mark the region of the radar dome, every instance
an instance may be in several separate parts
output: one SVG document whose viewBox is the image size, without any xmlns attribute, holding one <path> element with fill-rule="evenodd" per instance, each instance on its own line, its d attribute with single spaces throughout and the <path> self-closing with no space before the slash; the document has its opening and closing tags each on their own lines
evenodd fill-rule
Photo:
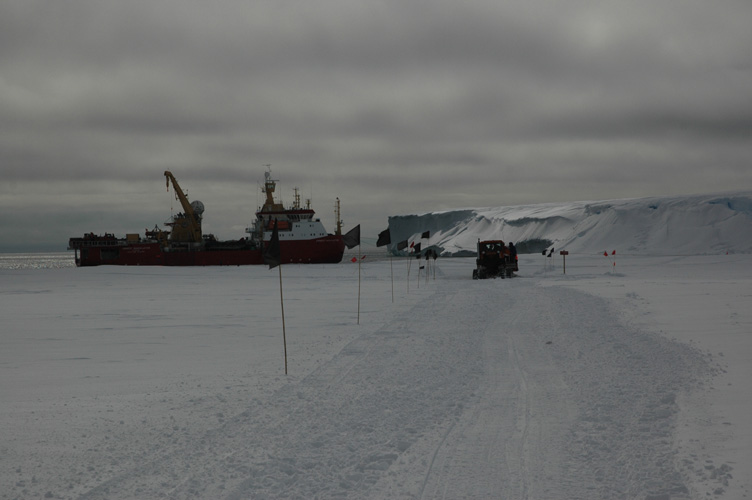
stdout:
<svg viewBox="0 0 752 500">
<path fill-rule="evenodd" d="M 191 206 L 194 212 L 198 215 L 204 214 L 203 213 L 205 209 L 204 204 L 200 201 L 196 200 L 192 202 L 191 201 Z"/>
</svg>

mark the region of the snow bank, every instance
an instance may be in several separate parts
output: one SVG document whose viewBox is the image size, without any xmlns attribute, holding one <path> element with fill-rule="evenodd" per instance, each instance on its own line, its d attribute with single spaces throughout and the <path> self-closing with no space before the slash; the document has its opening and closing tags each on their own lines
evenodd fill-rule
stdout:
<svg viewBox="0 0 752 500">
<path fill-rule="evenodd" d="M 531 240 L 548 240 L 556 249 L 566 249 L 573 253 L 601 253 L 605 250 L 617 249 L 623 253 L 658 255 L 687 254 L 752 253 L 752 193 L 740 193 L 731 195 L 713 195 L 632 199 L 467 209 L 418 215 L 396 215 L 388 218 L 392 242 L 407 240 L 419 241 L 423 231 L 430 231 L 431 238 L 422 241 L 424 247 L 433 245 L 441 249 L 445 256 L 474 252 L 477 239 L 501 239 L 518 243 Z"/>
</svg>

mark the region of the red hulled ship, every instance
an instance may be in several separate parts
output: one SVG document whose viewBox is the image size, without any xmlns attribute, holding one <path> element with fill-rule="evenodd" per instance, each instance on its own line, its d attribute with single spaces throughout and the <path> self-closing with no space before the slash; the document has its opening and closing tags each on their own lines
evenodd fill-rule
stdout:
<svg viewBox="0 0 752 500">
<path fill-rule="evenodd" d="M 253 265 L 263 264 L 262 254 L 271 237 L 273 226 L 277 223 L 282 263 L 339 263 L 342 259 L 345 245 L 342 237 L 339 210 L 337 206 L 337 228 L 334 234 L 328 234 L 320 220 L 314 218 L 315 213 L 308 202 L 305 208 L 301 206 L 297 188 L 293 205 L 287 208 L 273 199 L 277 181 L 272 179 L 269 170 L 265 174 L 265 182 L 262 190 L 266 197 L 264 204 L 258 210 L 253 225 L 245 230 L 249 236 L 236 240 L 220 241 L 210 234 L 204 235 L 201 228 L 204 206 L 200 201 L 189 202 L 172 173 L 166 170 L 165 175 L 168 188 L 171 182 L 183 210 L 168 222 L 169 230 L 155 229 L 145 231 L 143 237 L 139 234 L 128 234 L 122 239 L 108 233 L 104 235 L 87 234 L 82 237 L 70 238 L 68 249 L 75 251 L 76 266 L 118 265 L 179 266 Z"/>
</svg>

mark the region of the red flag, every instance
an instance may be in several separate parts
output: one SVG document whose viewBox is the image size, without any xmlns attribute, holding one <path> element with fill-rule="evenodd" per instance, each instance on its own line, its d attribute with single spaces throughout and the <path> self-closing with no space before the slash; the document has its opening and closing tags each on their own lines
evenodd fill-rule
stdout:
<svg viewBox="0 0 752 500">
<path fill-rule="evenodd" d="M 356 261 L 357 263 L 357 257 L 352 257 L 351 262 L 355 263 Z"/>
<path fill-rule="evenodd" d="M 414 240 L 410 245 L 410 248 L 413 248 L 415 244 Z"/>
<path fill-rule="evenodd" d="M 603 255 L 607 257 L 608 256 L 608 252 L 606 251 L 605 250 Z"/>
<path fill-rule="evenodd" d="M 616 253 L 616 252 L 614 249 L 612 252 L 612 255 L 615 255 Z"/>
</svg>

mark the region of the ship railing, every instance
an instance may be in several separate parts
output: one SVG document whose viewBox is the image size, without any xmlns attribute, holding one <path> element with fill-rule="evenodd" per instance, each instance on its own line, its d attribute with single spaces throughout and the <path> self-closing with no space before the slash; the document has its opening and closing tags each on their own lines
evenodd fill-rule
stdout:
<svg viewBox="0 0 752 500">
<path fill-rule="evenodd" d="M 79 248 L 90 247 L 98 247 L 121 246 L 126 245 L 126 240 L 120 239 L 108 239 L 103 238 L 99 239 L 77 238 L 73 238 L 69 240 L 68 250 Z"/>
</svg>

